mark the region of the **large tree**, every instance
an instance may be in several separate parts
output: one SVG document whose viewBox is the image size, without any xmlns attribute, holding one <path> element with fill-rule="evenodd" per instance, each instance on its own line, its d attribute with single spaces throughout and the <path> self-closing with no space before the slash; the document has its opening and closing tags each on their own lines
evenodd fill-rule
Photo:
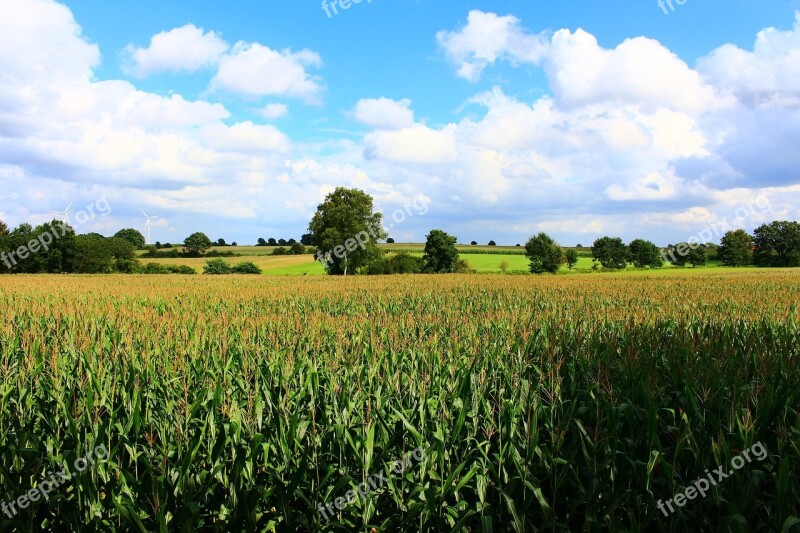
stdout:
<svg viewBox="0 0 800 533">
<path fill-rule="evenodd" d="M 138 230 L 131 228 L 126 228 L 118 231 L 113 237 L 124 239 L 133 245 L 135 249 L 144 249 L 146 244 L 145 238 Z"/>
<path fill-rule="evenodd" d="M 441 230 L 431 230 L 427 238 L 423 257 L 424 271 L 427 273 L 451 273 L 455 271 L 458 263 L 459 255 L 456 246 L 457 238 L 448 234 Z"/>
<path fill-rule="evenodd" d="M 380 254 L 377 244 L 378 240 L 386 238 L 387 234 L 382 227 L 382 214 L 373 212 L 373 198 L 362 190 L 337 187 L 319 206 L 309 225 L 309 233 L 317 251 L 317 259 L 321 261 L 330 275 L 345 275 L 356 272 Z"/>
<path fill-rule="evenodd" d="M 646 268 L 644 267 L 658 268 L 663 266 L 664 262 L 660 256 L 658 247 L 653 243 L 649 241 L 641 239 L 634 239 L 629 245 L 629 256 L 632 263 L 638 268 Z"/>
<path fill-rule="evenodd" d="M 537 274 L 541 274 L 545 272 L 556 273 L 563 261 L 563 252 L 561 247 L 547 234 L 542 232 L 528 240 L 525 246 L 526 254 L 530 262 L 530 272 Z"/>
<path fill-rule="evenodd" d="M 753 255 L 753 237 L 743 229 L 739 229 L 734 231 L 729 231 L 722 237 L 720 246 L 718 252 L 718 257 L 725 266 L 736 267 L 746 266 L 752 263 Z"/>
<path fill-rule="evenodd" d="M 199 256 L 206 252 L 213 244 L 207 235 L 201 232 L 196 232 L 185 239 L 184 246 L 191 256 L 192 255 Z"/>
<path fill-rule="evenodd" d="M 769 224 L 765 224 L 759 227 L 754 231 L 755 263 L 759 266 L 793 267 L 800 266 L 800 223 L 792 221 L 776 221 Z"/>
<path fill-rule="evenodd" d="M 612 269 L 622 269 L 626 268 L 629 257 L 629 249 L 623 242 L 621 238 L 614 238 L 606 236 L 593 241 L 592 250 L 593 258 L 601 264 L 603 268 Z"/>
</svg>

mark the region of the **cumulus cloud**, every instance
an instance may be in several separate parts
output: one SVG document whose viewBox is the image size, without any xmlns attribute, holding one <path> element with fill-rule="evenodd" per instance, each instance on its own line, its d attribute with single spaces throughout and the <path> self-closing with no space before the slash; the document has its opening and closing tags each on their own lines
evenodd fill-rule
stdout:
<svg viewBox="0 0 800 533">
<path fill-rule="evenodd" d="M 150 45 L 146 48 L 141 48 L 131 44 L 126 47 L 125 52 L 131 64 L 129 69 L 136 77 L 145 77 L 162 72 L 192 72 L 215 65 L 229 46 L 218 34 L 212 31 L 206 32 L 190 23 L 181 27 L 158 33 L 151 38 Z"/>
<path fill-rule="evenodd" d="M 405 163 L 430 164 L 450 163 L 454 162 L 458 154 L 457 146 L 449 130 L 434 130 L 422 125 L 416 125 L 411 127 L 395 131 L 377 131 L 370 134 L 365 138 L 365 158 L 370 159 L 377 159 Z"/>
<path fill-rule="evenodd" d="M 323 87 L 319 78 L 308 73 L 306 67 L 321 67 L 322 61 L 318 54 L 309 50 L 294 52 L 287 50 L 278 52 L 258 43 L 249 43 L 239 42 L 233 48 L 230 53 L 221 58 L 218 70 L 211 83 L 213 88 L 225 90 L 234 93 L 253 97 L 262 96 L 286 96 L 299 98 L 311 103 L 318 103 Z"/>
<path fill-rule="evenodd" d="M 266 105 L 258 111 L 260 115 L 267 119 L 276 119 L 284 117 L 288 114 L 288 106 L 284 104 L 276 103 L 271 103 Z"/>
<path fill-rule="evenodd" d="M 458 75 L 470 81 L 477 81 L 485 68 L 499 61 L 507 61 L 513 64 L 530 63 L 538 63 L 548 48 L 545 34 L 533 34 L 526 31 L 523 27 L 520 20 L 512 15 L 502 16 L 477 10 L 469 12 L 466 25 L 455 31 L 440 31 L 436 36 L 437 42 L 449 59 L 457 65 Z"/>
<path fill-rule="evenodd" d="M 795 24 L 791 30 L 783 31 L 772 27 L 758 33 L 753 51 L 744 50 L 732 44 L 723 45 L 698 61 L 697 67 L 709 82 L 732 93 L 745 104 L 774 107 L 797 107 L 800 103 L 800 11 L 795 16 Z"/>
<path fill-rule="evenodd" d="M 415 123 L 413 111 L 410 108 L 411 102 L 408 98 L 398 101 L 386 98 L 379 98 L 377 99 L 363 99 L 358 101 L 353 112 L 355 119 L 361 123 L 381 129 L 399 129 L 413 125 Z"/>
</svg>

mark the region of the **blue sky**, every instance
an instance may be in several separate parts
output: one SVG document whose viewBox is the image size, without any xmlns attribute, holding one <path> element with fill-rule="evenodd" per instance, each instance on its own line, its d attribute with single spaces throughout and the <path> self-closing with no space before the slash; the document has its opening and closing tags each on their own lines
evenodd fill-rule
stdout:
<svg viewBox="0 0 800 533">
<path fill-rule="evenodd" d="M 10 225 L 42 222 L 73 201 L 76 211 L 104 197 L 112 207 L 110 215 L 93 218 L 75 229 L 111 234 L 121 227 L 144 227 L 140 209 L 163 216 L 153 223 L 153 240 L 178 242 L 195 230 L 242 244 L 264 237 L 300 237 L 316 205 L 336 186 L 360 187 L 370 193 L 386 215 L 422 199 L 429 208 L 397 224 L 390 233 L 399 241 L 421 241 L 428 230 L 439 227 L 466 241 L 517 243 L 543 230 L 564 244 L 587 243 L 604 234 L 648 238 L 662 245 L 701 234 L 721 220 L 750 229 L 767 220 L 799 218 L 800 46 L 799 1 L 770 0 L 763 2 L 689 0 L 673 9 L 648 1 L 546 3 L 521 1 L 365 0 L 329 17 L 319 2 L 279 0 L 225 2 L 125 2 L 0 0 L 0 71 L 7 73 L 0 83 L 0 217 Z"/>
</svg>

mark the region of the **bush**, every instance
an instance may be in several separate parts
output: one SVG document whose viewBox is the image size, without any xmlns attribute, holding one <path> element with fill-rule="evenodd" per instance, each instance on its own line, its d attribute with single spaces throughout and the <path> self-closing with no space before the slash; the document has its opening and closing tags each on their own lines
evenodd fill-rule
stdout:
<svg viewBox="0 0 800 533">
<path fill-rule="evenodd" d="M 276 256 L 280 256 L 287 255 L 287 251 L 285 247 L 279 247 L 274 249 L 271 255 Z"/>
<path fill-rule="evenodd" d="M 233 273 L 238 274 L 259 275 L 263 272 L 257 265 L 251 262 L 244 262 L 239 264 L 238 264 L 233 267 Z"/>
<path fill-rule="evenodd" d="M 176 274 L 193 275 L 197 274 L 195 270 L 187 265 L 169 265 L 165 268 L 171 273 Z"/>
<path fill-rule="evenodd" d="M 465 259 L 458 259 L 455 268 L 453 272 L 457 274 L 473 274 L 477 272 L 477 270 L 472 268 L 469 264 Z"/>
<path fill-rule="evenodd" d="M 141 270 L 141 274 L 168 274 L 169 270 L 163 265 L 155 263 L 147 263 Z"/>
<path fill-rule="evenodd" d="M 291 245 L 287 254 L 292 255 L 301 255 L 305 254 L 305 246 L 299 243 L 296 242 L 292 244 Z"/>
<path fill-rule="evenodd" d="M 219 275 L 232 274 L 234 269 L 225 261 L 221 259 L 213 259 L 208 261 L 203 268 L 203 274 L 210 275 Z"/>
</svg>

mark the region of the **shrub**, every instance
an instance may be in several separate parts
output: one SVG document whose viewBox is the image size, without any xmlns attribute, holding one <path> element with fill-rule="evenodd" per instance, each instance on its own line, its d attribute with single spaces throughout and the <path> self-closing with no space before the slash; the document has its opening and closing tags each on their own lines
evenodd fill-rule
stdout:
<svg viewBox="0 0 800 533">
<path fill-rule="evenodd" d="M 203 273 L 207 275 L 222 275 L 229 274 L 233 273 L 233 269 L 230 264 L 225 261 L 221 259 L 210 259 L 203 268 Z"/>
<path fill-rule="evenodd" d="M 251 262 L 244 262 L 238 264 L 233 267 L 233 273 L 238 274 L 258 275 L 262 273 L 262 270 L 255 264 Z"/>
</svg>

